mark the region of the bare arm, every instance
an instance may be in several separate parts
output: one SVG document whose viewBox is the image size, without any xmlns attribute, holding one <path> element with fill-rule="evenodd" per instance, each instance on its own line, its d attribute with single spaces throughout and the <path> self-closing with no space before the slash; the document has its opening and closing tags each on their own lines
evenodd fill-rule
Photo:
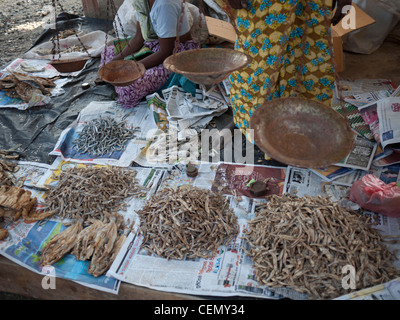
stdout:
<svg viewBox="0 0 400 320">
<path fill-rule="evenodd" d="M 146 68 L 149 68 L 162 64 L 166 58 L 173 54 L 173 52 L 175 45 L 175 37 L 171 38 L 158 38 L 159 43 L 160 47 L 160 50 L 148 56 L 141 60 L 140 59 L 141 64 L 142 62 Z"/>
<path fill-rule="evenodd" d="M 173 53 L 176 37 L 170 38 L 158 38 L 160 46 L 160 50 L 159 51 L 148 56 L 139 62 L 143 63 L 146 69 L 162 64 L 165 59 Z M 121 60 L 130 55 L 138 51 L 143 47 L 144 41 L 141 31 L 139 23 L 138 23 L 135 37 L 130 40 L 128 45 L 115 57 L 111 61 Z"/>
<path fill-rule="evenodd" d="M 130 55 L 138 51 L 143 47 L 144 41 L 139 23 L 137 23 L 137 27 L 135 37 L 130 40 L 127 46 L 116 56 L 112 59 L 112 61 L 121 60 Z"/>
</svg>

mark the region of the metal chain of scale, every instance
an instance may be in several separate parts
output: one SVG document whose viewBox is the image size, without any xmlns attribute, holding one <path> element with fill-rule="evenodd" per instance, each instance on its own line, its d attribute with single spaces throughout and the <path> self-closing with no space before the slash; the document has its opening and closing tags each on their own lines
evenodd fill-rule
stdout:
<svg viewBox="0 0 400 320">
<path fill-rule="evenodd" d="M 53 60 L 55 60 L 55 55 L 57 51 L 58 53 L 58 59 L 59 61 L 61 57 L 60 42 L 59 34 L 57 24 L 57 5 L 60 7 L 61 11 L 66 13 L 66 17 L 68 22 L 70 22 L 68 15 L 64 9 L 62 5 L 59 0 L 52 0 L 52 6 L 54 10 L 54 24 L 55 28 L 54 33 L 55 31 L 55 38 L 54 40 L 54 35 L 51 39 L 53 47 L 52 51 L 53 55 Z M 78 35 L 74 27 L 72 30 L 74 34 L 78 40 L 88 57 L 91 57 L 86 47 Z"/>
</svg>

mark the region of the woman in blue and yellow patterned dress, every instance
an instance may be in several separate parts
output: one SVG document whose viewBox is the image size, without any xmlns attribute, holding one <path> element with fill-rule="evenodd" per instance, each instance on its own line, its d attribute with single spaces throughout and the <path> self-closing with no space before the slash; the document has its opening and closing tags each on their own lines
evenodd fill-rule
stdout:
<svg viewBox="0 0 400 320">
<path fill-rule="evenodd" d="M 332 9 L 336 4 L 334 0 L 228 0 L 229 5 L 223 7 L 235 20 L 238 33 L 238 38 L 235 44 L 235 49 L 247 53 L 253 58 L 251 63 L 243 69 L 230 75 L 231 93 L 230 91 L 235 125 L 251 140 L 251 136 L 247 134 L 252 113 L 267 100 L 283 97 L 288 97 L 299 91 L 304 98 L 314 99 L 330 106 L 333 94 L 334 82 L 334 69 L 329 40 L 330 35 L 329 28 L 332 15 Z M 342 7 L 351 4 L 351 0 L 338 0 L 336 12 L 332 19 L 333 24 L 338 23 L 342 17 Z"/>
</svg>

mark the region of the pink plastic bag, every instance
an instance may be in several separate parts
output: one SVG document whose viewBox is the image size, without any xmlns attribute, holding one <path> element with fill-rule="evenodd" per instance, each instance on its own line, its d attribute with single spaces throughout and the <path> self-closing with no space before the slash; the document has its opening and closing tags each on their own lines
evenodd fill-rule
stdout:
<svg viewBox="0 0 400 320">
<path fill-rule="evenodd" d="M 353 184 L 350 191 L 350 200 L 358 204 L 361 208 L 385 215 L 391 217 L 400 217 L 400 187 L 394 182 L 386 184 L 381 180 L 373 175 L 367 174 L 362 179 L 355 182 Z"/>
</svg>

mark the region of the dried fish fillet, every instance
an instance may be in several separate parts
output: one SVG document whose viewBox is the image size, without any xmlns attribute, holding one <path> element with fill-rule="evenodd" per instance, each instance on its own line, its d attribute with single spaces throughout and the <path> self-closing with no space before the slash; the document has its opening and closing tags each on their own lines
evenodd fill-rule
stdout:
<svg viewBox="0 0 400 320">
<path fill-rule="evenodd" d="M 140 218 L 139 230 L 143 237 L 143 247 L 155 254 L 168 259 L 178 259 L 202 257 L 206 258 L 215 254 L 219 246 L 227 243 L 238 234 L 237 218 L 231 209 L 225 197 L 207 190 L 193 187 L 189 189 L 183 188 L 173 189 L 165 188 L 149 199 L 143 209 L 137 212 Z"/>
<path fill-rule="evenodd" d="M 98 229 L 102 227 L 103 223 L 98 220 L 94 220 L 91 225 L 85 228 L 80 232 L 78 236 L 74 247 L 71 253 L 75 256 L 77 260 L 82 260 L 82 261 L 90 259 L 93 253 L 94 249 L 94 241 L 96 237 Z"/>
<path fill-rule="evenodd" d="M 250 221 L 245 231 L 246 253 L 252 260 L 255 271 L 255 279 L 260 283 L 276 289 L 285 288 L 290 288 L 302 293 L 311 298 L 316 299 L 334 298 L 350 292 L 342 287 L 343 274 L 341 269 L 345 266 L 351 266 L 355 268 L 356 274 L 356 290 L 382 283 L 390 280 L 396 277 L 398 273 L 392 262 L 395 257 L 384 244 L 380 233 L 371 227 L 370 221 L 359 213 L 348 211 L 326 197 L 313 197 L 309 196 L 297 197 L 286 194 L 282 196 L 269 196 L 265 205 L 261 206 L 257 213 L 257 217 Z"/>
<path fill-rule="evenodd" d="M 104 273 L 108 269 L 111 257 L 114 255 L 115 246 L 116 242 L 117 244 L 119 223 L 115 217 L 112 217 L 109 222 L 99 229 L 98 228 L 97 234 L 95 239 L 94 250 L 90 265 L 89 266 L 88 272 L 96 277 Z"/>
<path fill-rule="evenodd" d="M 0 229 L 0 240 L 4 240 L 8 235 L 8 230 L 6 229 Z"/>
<path fill-rule="evenodd" d="M 73 248 L 75 244 L 77 238 L 82 229 L 82 221 L 78 221 L 63 231 L 54 236 L 45 246 L 42 251 L 40 262 L 41 266 L 51 265 L 59 260 Z"/>
<path fill-rule="evenodd" d="M 24 219 L 30 217 L 37 200 L 36 198 L 31 198 L 31 192 L 22 188 L 17 187 L 13 186 L 4 185 L 0 187 L 0 216 L 4 216 L 11 220 L 18 220 L 21 215 L 22 215 Z"/>
</svg>

